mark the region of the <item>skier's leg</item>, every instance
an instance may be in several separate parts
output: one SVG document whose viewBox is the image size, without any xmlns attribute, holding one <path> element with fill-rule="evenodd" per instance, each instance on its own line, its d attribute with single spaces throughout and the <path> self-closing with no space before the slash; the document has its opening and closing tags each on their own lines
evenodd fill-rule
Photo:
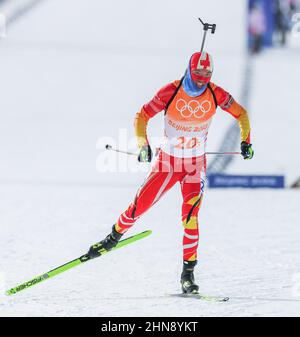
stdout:
<svg viewBox="0 0 300 337">
<path fill-rule="evenodd" d="M 123 234 L 129 230 L 140 216 L 144 213 L 161 198 L 163 194 L 167 192 L 182 176 L 182 172 L 174 172 L 174 158 L 161 153 L 160 154 L 142 186 L 139 189 L 134 200 L 120 216 L 116 224 L 112 228 L 112 232 L 103 240 L 90 247 L 88 254 L 92 257 L 96 257 L 101 255 L 101 250 L 109 250 L 116 246 L 116 245 L 121 238 Z"/>
<path fill-rule="evenodd" d="M 163 153 L 160 153 L 159 157 L 146 179 L 138 191 L 133 202 L 128 207 L 120 216 L 115 226 L 117 232 L 123 234 L 131 228 L 139 217 L 143 214 L 161 198 L 182 176 L 182 172 L 174 172 L 174 157 L 171 157 Z"/>
<path fill-rule="evenodd" d="M 183 245 L 183 261 L 193 261 L 197 260 L 197 252 L 199 237 L 198 215 L 202 200 L 203 196 L 203 190 L 204 182 L 200 181 L 196 183 L 188 183 L 183 181 L 181 185 L 183 199 L 182 210 L 182 224 L 184 228 Z"/>
<path fill-rule="evenodd" d="M 204 189 L 206 165 L 206 160 L 204 156 L 199 158 L 193 163 L 197 168 L 190 174 L 188 173 L 181 182 L 181 189 L 183 198 L 182 211 L 182 223 L 184 228 L 183 245 L 183 268 L 181 276 L 181 283 L 183 292 L 191 293 L 193 292 L 197 292 L 199 288 L 195 283 L 194 278 L 194 268 L 197 263 L 197 253 L 199 238 L 198 214 L 202 201 Z"/>
</svg>

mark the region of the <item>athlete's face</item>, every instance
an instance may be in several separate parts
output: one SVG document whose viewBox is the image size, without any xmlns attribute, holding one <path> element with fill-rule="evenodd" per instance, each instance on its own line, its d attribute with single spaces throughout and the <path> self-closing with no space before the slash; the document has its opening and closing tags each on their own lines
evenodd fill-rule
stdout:
<svg viewBox="0 0 300 337">
<path fill-rule="evenodd" d="M 204 69 L 195 69 L 191 71 L 191 76 L 193 80 L 199 88 L 200 88 L 205 85 L 209 82 L 212 75 L 212 72 L 208 70 Z"/>
</svg>

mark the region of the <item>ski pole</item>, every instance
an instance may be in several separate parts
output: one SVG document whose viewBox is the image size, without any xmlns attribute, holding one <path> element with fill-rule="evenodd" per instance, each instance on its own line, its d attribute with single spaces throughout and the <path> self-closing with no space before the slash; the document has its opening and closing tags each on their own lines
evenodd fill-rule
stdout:
<svg viewBox="0 0 300 337">
<path fill-rule="evenodd" d="M 211 30 L 211 33 L 214 34 L 216 29 L 216 24 L 213 24 L 205 23 L 200 19 L 202 18 L 198 18 L 201 23 L 202 23 L 203 27 L 204 33 L 202 41 L 201 50 L 200 49 L 201 53 L 203 51 L 206 38 L 206 37 L 208 30 Z"/>
<path fill-rule="evenodd" d="M 105 147 L 105 149 L 115 151 L 113 152 L 117 152 L 129 155 L 138 156 L 136 153 L 125 151 L 113 148 L 111 145 L 107 144 Z M 238 152 L 204 152 L 208 155 L 239 155 L 242 153 Z M 157 155 L 160 149 L 161 148 L 156 148 L 156 155 Z"/>
<path fill-rule="evenodd" d="M 105 147 L 105 149 L 110 150 L 121 153 L 129 155 L 138 156 L 136 153 L 125 151 L 113 148 L 111 145 L 107 144 Z"/>
<path fill-rule="evenodd" d="M 218 155 L 241 155 L 241 152 L 204 152 L 209 155 L 213 154 Z"/>
</svg>

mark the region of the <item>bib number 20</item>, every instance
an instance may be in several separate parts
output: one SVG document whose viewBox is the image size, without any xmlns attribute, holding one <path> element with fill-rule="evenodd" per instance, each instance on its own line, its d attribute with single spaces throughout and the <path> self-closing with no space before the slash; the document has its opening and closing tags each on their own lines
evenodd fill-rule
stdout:
<svg viewBox="0 0 300 337">
<path fill-rule="evenodd" d="M 175 144 L 175 148 L 182 149 L 191 149 L 196 147 L 200 145 L 199 139 L 195 137 L 191 138 L 181 137 L 179 137 L 177 138 L 179 143 L 176 146 Z"/>
</svg>

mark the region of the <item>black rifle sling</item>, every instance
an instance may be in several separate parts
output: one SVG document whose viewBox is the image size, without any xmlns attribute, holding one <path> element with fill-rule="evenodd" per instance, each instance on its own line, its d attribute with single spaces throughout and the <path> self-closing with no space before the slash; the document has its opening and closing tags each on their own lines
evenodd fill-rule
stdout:
<svg viewBox="0 0 300 337">
<path fill-rule="evenodd" d="M 214 92 L 212 88 L 210 83 L 208 83 L 208 87 L 212 95 L 214 100 L 215 106 L 217 109 L 218 105 L 217 100 Z"/>
<path fill-rule="evenodd" d="M 182 77 L 178 86 L 170 99 L 165 108 L 165 114 L 166 114 L 168 109 L 170 105 L 174 99 L 180 88 L 182 84 L 184 77 Z"/>
</svg>

